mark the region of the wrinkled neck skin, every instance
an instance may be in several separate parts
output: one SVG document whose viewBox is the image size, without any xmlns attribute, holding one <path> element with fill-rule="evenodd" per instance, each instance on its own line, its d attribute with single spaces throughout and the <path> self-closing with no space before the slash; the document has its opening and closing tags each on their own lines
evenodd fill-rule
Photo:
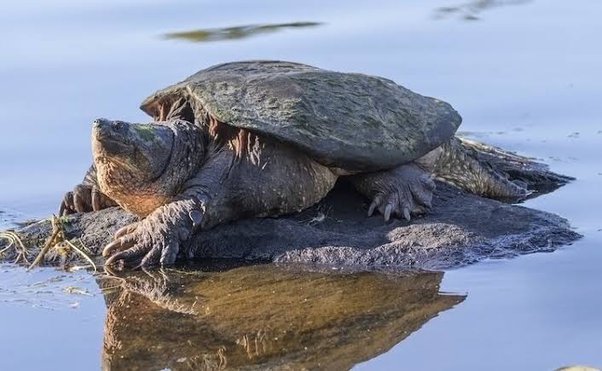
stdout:
<svg viewBox="0 0 602 371">
<path fill-rule="evenodd" d="M 199 127 L 184 120 L 173 119 L 168 121 L 145 124 L 120 123 L 127 125 L 118 136 L 120 148 L 115 150 L 115 137 L 108 140 L 99 134 L 96 125 L 93 134 L 93 151 L 100 190 L 120 205 L 124 209 L 141 217 L 145 217 L 159 207 L 169 202 L 180 193 L 183 186 L 190 178 L 195 176 L 204 160 L 205 154 L 205 135 Z"/>
</svg>

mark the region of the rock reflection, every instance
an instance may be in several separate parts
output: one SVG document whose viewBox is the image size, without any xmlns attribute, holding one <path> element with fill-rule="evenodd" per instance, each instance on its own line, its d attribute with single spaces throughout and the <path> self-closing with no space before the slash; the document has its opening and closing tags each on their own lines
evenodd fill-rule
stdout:
<svg viewBox="0 0 602 371">
<path fill-rule="evenodd" d="M 437 18 L 458 17 L 465 20 L 479 20 L 482 12 L 493 8 L 510 5 L 519 5 L 531 2 L 533 0 L 475 0 L 455 6 L 449 6 L 437 8 L 435 12 L 435 17 Z"/>
<path fill-rule="evenodd" d="M 463 301 L 464 296 L 439 294 L 439 287 L 443 273 L 392 274 L 303 271 L 297 268 L 261 265 L 236 268 L 222 272 L 185 272 L 167 271 L 162 274 L 154 272 L 155 278 L 143 273 L 131 273 L 125 278 L 101 280 L 108 308 L 105 326 L 103 365 L 105 369 L 208 369 L 241 368 L 345 369 L 383 353 L 418 329 L 437 314 Z"/>
<path fill-rule="evenodd" d="M 201 29 L 183 32 L 168 33 L 163 36 L 167 39 L 179 39 L 194 42 L 208 42 L 228 40 L 233 40 L 245 38 L 262 34 L 271 33 L 288 29 L 306 28 L 318 26 L 322 24 L 318 22 L 291 22 L 293 23 L 271 24 L 249 25 L 221 28 Z"/>
</svg>

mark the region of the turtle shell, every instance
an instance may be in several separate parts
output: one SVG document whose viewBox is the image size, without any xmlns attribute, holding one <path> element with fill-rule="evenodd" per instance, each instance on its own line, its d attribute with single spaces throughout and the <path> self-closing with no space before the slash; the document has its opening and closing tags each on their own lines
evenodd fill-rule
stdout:
<svg viewBox="0 0 602 371">
<path fill-rule="evenodd" d="M 287 143 L 300 149 L 324 165 L 355 171 L 373 171 L 391 168 L 418 158 L 442 144 L 453 136 L 461 122 L 461 117 L 448 103 L 415 93 L 387 79 L 363 74 L 334 72 L 302 64 L 278 61 L 250 61 L 221 64 L 202 70 L 179 83 L 158 91 L 143 102 L 141 108 L 152 116 L 156 116 L 157 108 L 181 98 L 192 99 L 221 122 Z"/>
</svg>

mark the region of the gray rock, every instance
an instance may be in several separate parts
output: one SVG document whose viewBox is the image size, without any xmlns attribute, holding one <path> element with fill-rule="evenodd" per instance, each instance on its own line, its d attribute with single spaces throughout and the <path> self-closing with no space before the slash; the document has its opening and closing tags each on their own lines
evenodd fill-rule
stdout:
<svg viewBox="0 0 602 371">
<path fill-rule="evenodd" d="M 397 220 L 385 225 L 380 217 L 366 218 L 365 214 L 366 206 L 361 197 L 348 188 L 342 185 L 317 206 L 293 217 L 246 220 L 219 227 L 209 233 L 199 235 L 194 242 L 193 255 L 197 257 L 226 258 L 237 258 L 283 262 L 307 263 L 351 266 L 440 269 L 462 266 L 487 258 L 504 258 L 535 252 L 552 251 L 558 246 L 572 242 L 579 237 L 562 218 L 552 214 L 473 196 L 439 183 L 431 212 L 428 216 L 408 222 Z"/>
<path fill-rule="evenodd" d="M 296 215 L 278 218 L 247 219 L 220 226 L 197 235 L 189 245 L 189 255 L 200 259 L 219 258 L 345 266 L 435 269 L 458 267 L 488 258 L 507 258 L 523 254 L 553 251 L 559 246 L 575 241 L 581 236 L 572 230 L 566 220 L 553 214 L 471 195 L 443 183 L 438 183 L 431 212 L 425 217 L 414 219 L 410 222 L 395 220 L 386 225 L 380 216 L 366 218 L 367 201 L 342 181 L 322 202 Z M 109 242 L 113 233 L 119 228 L 136 220 L 134 216 L 118 208 L 111 208 L 97 212 L 71 215 L 66 220 L 68 238 L 81 238 L 81 242 L 95 255 L 99 256 L 103 246 Z M 529 184 L 530 188 L 545 192 L 561 185 L 570 179 L 550 172 L 543 165 L 527 161 L 520 156 L 504 158 L 496 154 L 495 166 L 513 173 L 513 177 Z M 16 230 L 29 245 L 41 245 L 51 232 L 50 223 L 47 219 Z M 489 156 L 484 150 L 480 155 Z M 12 257 L 5 254 L 5 260 Z"/>
</svg>

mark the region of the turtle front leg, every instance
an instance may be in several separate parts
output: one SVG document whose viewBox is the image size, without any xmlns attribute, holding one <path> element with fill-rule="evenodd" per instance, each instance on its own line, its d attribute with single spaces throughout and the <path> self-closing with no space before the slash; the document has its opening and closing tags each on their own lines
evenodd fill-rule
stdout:
<svg viewBox="0 0 602 371">
<path fill-rule="evenodd" d="M 104 248 L 103 255 L 106 259 L 105 265 L 120 263 L 121 267 L 136 268 L 160 265 L 165 266 L 173 264 L 179 255 L 188 247 L 188 243 L 194 233 L 232 219 L 232 210 L 229 206 L 227 192 L 223 192 L 222 175 L 229 169 L 226 165 L 232 163 L 226 152 L 221 151 L 220 155 L 207 161 L 200 172 L 184 184 L 180 194 L 167 203 L 157 208 L 140 221 L 124 227 L 117 231 L 112 242 Z"/>
<path fill-rule="evenodd" d="M 426 213 L 431 207 L 432 198 L 435 184 L 430 174 L 414 163 L 409 163 L 387 171 L 356 175 L 349 178 L 357 190 L 372 200 L 368 210 L 369 217 L 377 210 L 383 215 L 386 222 L 393 216 L 402 217 L 409 221 L 412 215 L 418 215 Z"/>
<path fill-rule="evenodd" d="M 104 248 L 103 255 L 106 259 L 105 265 L 120 263 L 126 267 L 148 267 L 156 265 L 169 265 L 173 264 L 186 243 L 203 222 L 205 202 L 201 199 L 189 194 L 156 209 L 141 221 L 133 223 L 117 231 L 112 242 Z"/>
<path fill-rule="evenodd" d="M 96 167 L 92 165 L 81 184 L 75 186 L 73 190 L 66 193 L 60 206 L 59 211 L 59 216 L 83 212 L 96 211 L 117 205 L 117 203 L 100 191 L 97 182 Z"/>
</svg>

